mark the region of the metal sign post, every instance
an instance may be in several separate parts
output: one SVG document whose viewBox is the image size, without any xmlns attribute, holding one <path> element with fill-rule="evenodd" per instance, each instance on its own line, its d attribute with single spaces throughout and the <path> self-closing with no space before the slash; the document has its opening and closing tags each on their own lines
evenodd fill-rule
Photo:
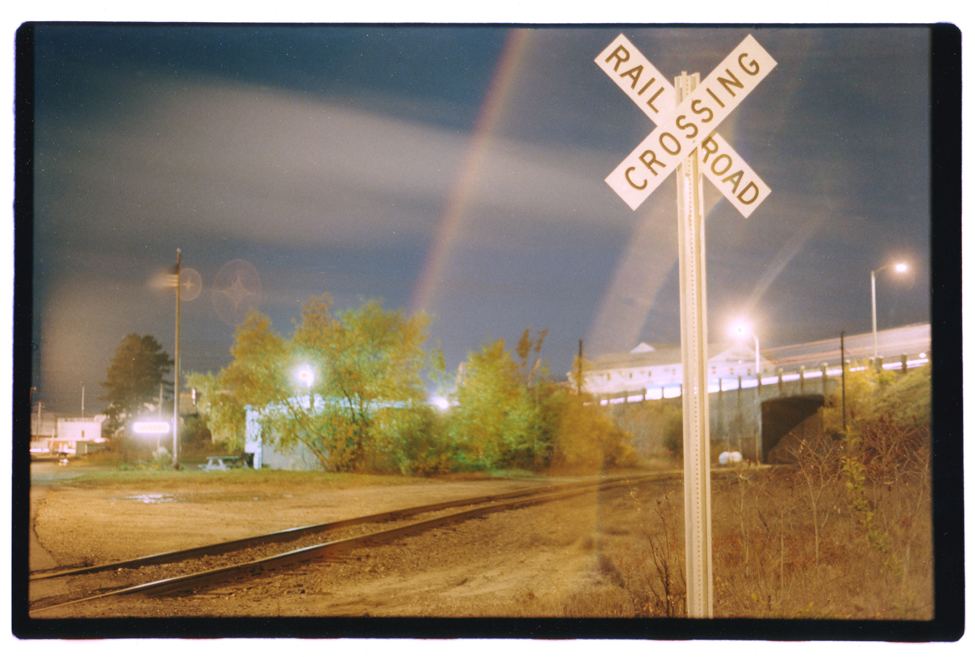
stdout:
<svg viewBox="0 0 975 657">
<path fill-rule="evenodd" d="M 687 615 L 696 619 L 713 616 L 712 581 L 710 458 L 707 352 L 707 322 L 702 175 L 707 176 L 735 208 L 746 217 L 768 197 L 770 190 L 743 160 L 714 130 L 777 64 L 750 34 L 734 49 L 702 83 L 698 73 L 677 77 L 676 88 L 621 34 L 594 61 L 657 126 L 605 180 L 633 211 L 676 169 L 677 173 L 681 326 L 682 337 L 685 512 L 685 545 L 687 576 Z"/>
<path fill-rule="evenodd" d="M 687 615 L 694 618 L 709 618 L 713 616 L 712 580 L 709 409 L 707 389 L 707 330 L 704 221 L 703 216 L 703 195 L 698 153 L 696 149 L 678 166 L 677 181 L 681 328 L 681 342 L 684 394 L 682 398 L 683 423 L 685 536 Z M 678 103 L 698 85 L 700 75 L 683 73 L 676 81 Z"/>
</svg>

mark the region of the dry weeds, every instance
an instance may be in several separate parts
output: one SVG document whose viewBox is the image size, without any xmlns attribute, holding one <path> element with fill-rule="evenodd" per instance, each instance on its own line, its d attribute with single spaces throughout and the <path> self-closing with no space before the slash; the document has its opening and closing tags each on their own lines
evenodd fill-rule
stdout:
<svg viewBox="0 0 975 657">
<path fill-rule="evenodd" d="M 715 617 L 927 620 L 934 617 L 932 514 L 928 432 L 902 429 L 882 420 L 859 434 L 838 442 L 828 438 L 801 442 L 791 453 L 792 465 L 769 469 L 746 464 L 713 483 L 712 524 Z M 629 533 L 599 551 L 590 588 L 577 591 L 557 614 L 571 616 L 634 616 L 679 617 L 685 614 L 683 512 L 679 494 L 669 493 L 642 509 L 640 496 L 631 495 L 635 517 L 650 521 L 633 525 Z"/>
</svg>

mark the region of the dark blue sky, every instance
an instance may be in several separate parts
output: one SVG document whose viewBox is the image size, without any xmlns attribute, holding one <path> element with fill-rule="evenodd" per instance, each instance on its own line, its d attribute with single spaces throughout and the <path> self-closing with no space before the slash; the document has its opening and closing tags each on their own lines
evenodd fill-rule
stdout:
<svg viewBox="0 0 975 657">
<path fill-rule="evenodd" d="M 911 263 L 908 276 L 884 272 L 878 279 L 878 327 L 929 321 L 930 148 L 929 33 L 925 27 L 718 29 L 423 27 L 98 26 L 40 25 L 36 34 L 34 343 L 37 398 L 62 412 L 80 411 L 81 386 L 92 401 L 116 345 L 126 333 L 153 334 L 173 354 L 173 293 L 152 287 L 153 278 L 175 263 L 176 248 L 204 282 L 201 296 L 182 305 L 182 371 L 217 371 L 229 361 L 233 329 L 220 309 L 220 268 L 243 259 L 257 270 L 261 285 L 259 307 L 285 335 L 308 295 L 330 292 L 340 308 L 381 297 L 389 308 L 424 309 L 434 315 L 431 344 L 439 338 L 452 368 L 486 339 L 505 338 L 512 346 L 526 327 L 549 330 L 542 354 L 556 375 L 568 370 L 582 338 L 590 355 L 631 349 L 638 341 L 677 343 L 679 330 L 675 183 L 668 181 L 634 212 L 602 180 L 655 126 L 592 61 L 621 31 L 666 76 L 697 71 L 704 77 L 749 33 L 769 52 L 778 65 L 718 130 L 773 191 L 768 199 L 746 220 L 705 180 L 709 325 L 712 341 L 725 340 L 732 319 L 747 315 L 768 347 L 870 330 L 870 271 L 899 259 Z"/>
</svg>

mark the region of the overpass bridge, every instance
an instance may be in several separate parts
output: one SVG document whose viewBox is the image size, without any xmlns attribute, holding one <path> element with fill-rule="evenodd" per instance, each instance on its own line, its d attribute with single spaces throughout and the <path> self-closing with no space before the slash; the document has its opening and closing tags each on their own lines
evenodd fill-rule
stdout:
<svg viewBox="0 0 975 657">
<path fill-rule="evenodd" d="M 762 350 L 757 376 L 754 349 L 748 354 L 739 348 L 720 351 L 708 361 L 711 372 L 708 388 L 711 441 L 742 451 L 746 458 L 764 461 L 782 437 L 798 427 L 814 432 L 822 429 L 819 411 L 826 397 L 841 386 L 842 368 L 840 336 L 829 339 Z M 584 387 L 604 404 L 630 403 L 672 399 L 678 402 L 683 392 L 680 363 L 656 367 L 651 374 L 645 357 L 643 365 L 648 371 L 646 379 L 634 381 L 634 373 L 639 371 L 638 358 L 616 357 L 597 359 L 584 372 Z M 877 332 L 878 365 L 885 370 L 904 371 L 931 362 L 931 324 L 917 324 Z M 872 332 L 844 337 L 843 351 L 849 372 L 873 365 L 874 339 Z"/>
</svg>

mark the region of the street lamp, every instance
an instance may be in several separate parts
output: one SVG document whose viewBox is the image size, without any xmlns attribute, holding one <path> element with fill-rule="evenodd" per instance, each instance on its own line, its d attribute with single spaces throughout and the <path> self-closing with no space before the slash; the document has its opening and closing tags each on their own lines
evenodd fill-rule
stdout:
<svg viewBox="0 0 975 657">
<path fill-rule="evenodd" d="M 307 386 L 309 390 L 313 384 L 315 376 L 313 371 L 309 365 L 302 365 L 297 371 L 296 376 L 300 382 Z"/>
<path fill-rule="evenodd" d="M 311 392 L 311 388 L 314 382 L 315 376 L 314 370 L 308 365 L 302 365 L 296 370 L 295 375 L 299 382 L 305 385 L 307 390 L 309 399 L 308 404 L 309 409 L 313 407 Z"/>
<path fill-rule="evenodd" d="M 739 336 L 743 336 L 750 332 L 755 342 L 755 370 L 757 379 L 756 392 L 756 407 L 755 411 L 756 421 L 755 454 L 757 462 L 763 462 L 762 427 L 761 382 L 760 351 L 759 338 L 754 330 L 747 323 L 741 322 L 734 326 L 733 332 Z"/>
<path fill-rule="evenodd" d="M 755 343 L 755 371 L 759 381 L 759 387 L 760 385 L 761 378 L 760 361 L 760 354 L 759 339 L 754 331 L 750 330 L 749 326 L 743 323 L 739 323 L 734 328 L 733 332 L 739 336 L 743 336 L 747 333 L 751 333 Z"/>
<path fill-rule="evenodd" d="M 893 266 L 896 272 L 903 273 L 907 271 L 908 267 L 906 263 L 891 263 L 871 271 L 871 287 L 872 309 L 872 327 L 874 352 L 873 354 L 875 366 L 878 361 L 877 315 L 876 304 L 876 274 L 888 268 Z"/>
</svg>

